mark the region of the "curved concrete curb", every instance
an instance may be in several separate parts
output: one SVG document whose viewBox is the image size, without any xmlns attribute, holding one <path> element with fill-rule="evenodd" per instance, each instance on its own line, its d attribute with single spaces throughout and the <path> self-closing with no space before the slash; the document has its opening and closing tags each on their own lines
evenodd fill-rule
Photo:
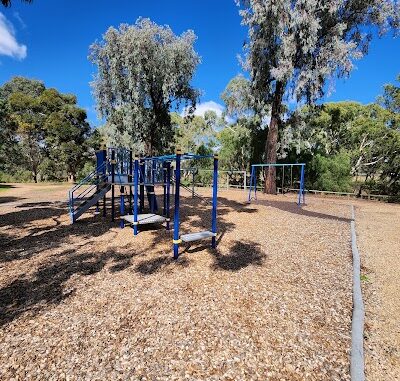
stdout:
<svg viewBox="0 0 400 381">
<path fill-rule="evenodd" d="M 351 206 L 351 212 L 352 216 L 351 227 L 352 251 L 353 259 L 353 304 L 352 327 L 352 334 L 351 357 L 350 372 L 352 381 L 365 381 L 364 366 L 364 352 L 363 348 L 364 330 L 364 319 L 365 315 L 361 289 L 361 266 L 360 257 L 357 246 L 355 224 L 354 206 Z"/>
</svg>

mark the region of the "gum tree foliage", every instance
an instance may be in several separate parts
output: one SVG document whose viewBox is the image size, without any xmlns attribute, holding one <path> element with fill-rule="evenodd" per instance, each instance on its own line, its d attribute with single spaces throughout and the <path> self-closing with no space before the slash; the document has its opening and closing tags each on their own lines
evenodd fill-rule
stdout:
<svg viewBox="0 0 400 381">
<path fill-rule="evenodd" d="M 335 176 L 340 188 L 345 189 L 347 175 L 343 181 L 338 177 L 343 171 L 336 171 L 339 164 L 341 169 L 345 168 L 349 158 L 348 175 L 353 177 L 357 182 L 363 177 L 365 181 L 360 182 L 358 192 L 360 193 L 366 185 L 378 182 L 385 185 L 385 192 L 389 192 L 399 179 L 400 170 L 396 157 L 400 151 L 398 144 L 400 136 L 400 131 L 392 127 L 392 123 L 396 118 L 393 112 L 377 104 L 362 105 L 356 102 L 335 102 L 316 107 L 306 106 L 294 113 L 281 131 L 281 148 L 287 158 L 299 157 L 312 165 L 307 167 L 307 179 L 311 181 L 309 185 L 317 188 L 327 184 L 331 189 L 326 188 L 322 190 L 333 190 L 328 180 L 330 175 L 322 172 L 331 168 Z M 320 176 L 324 177 L 323 181 L 317 181 Z"/>
<path fill-rule="evenodd" d="M 252 95 L 250 81 L 243 76 L 239 75 L 230 80 L 230 81 L 221 95 L 226 107 L 225 115 L 232 123 L 226 123 L 225 127 L 218 133 L 218 139 L 221 145 L 220 154 L 220 159 L 221 165 L 227 169 L 238 170 L 250 170 L 250 163 L 261 162 L 263 149 L 262 144 L 265 133 L 265 126 L 258 114 L 255 113 L 254 99 Z"/>
<path fill-rule="evenodd" d="M 366 53 L 375 28 L 382 34 L 393 28 L 397 30 L 399 23 L 399 2 L 392 0 L 329 0 L 235 0 L 241 8 L 242 23 L 248 27 L 248 40 L 245 46 L 246 55 L 243 61 L 244 66 L 250 73 L 252 84 L 252 90 L 259 112 L 263 112 L 267 105 L 271 105 L 271 116 L 265 148 L 266 163 L 274 163 L 277 159 L 277 150 L 278 130 L 282 127 L 283 104 L 289 97 L 300 102 L 304 101 L 311 104 L 324 95 L 328 82 L 335 77 L 347 77 L 353 68 L 353 60 L 363 57 Z M 274 168 L 267 171 L 264 190 L 269 193 L 275 193 L 276 189 L 275 179 L 277 174 Z"/>
<path fill-rule="evenodd" d="M 86 112 L 76 106 L 76 97 L 69 94 L 61 94 L 55 89 L 46 89 L 42 82 L 20 77 L 16 77 L 0 87 L 0 119 L 5 122 L 2 126 L 7 133 L 7 140 L 4 142 L 14 154 L 6 158 L 10 172 L 16 172 L 22 168 L 27 169 L 31 172 L 33 181 L 38 182 L 38 175 L 49 180 L 63 180 L 67 178 L 71 181 L 74 181 L 77 171 L 84 165 L 89 148 L 88 141 L 91 134 L 90 127 L 86 120 Z"/>
<path fill-rule="evenodd" d="M 160 26 L 147 19 L 138 19 L 134 25 L 123 24 L 117 29 L 112 27 L 107 30 L 102 40 L 91 45 L 89 59 L 97 65 L 98 71 L 92 84 L 99 114 L 108 121 L 105 130 L 110 140 L 117 141 L 117 135 L 129 137 L 131 144 L 140 153 L 151 155 L 162 152 L 173 140 L 173 129 L 171 125 L 170 108 L 177 107 L 182 103 L 192 112 L 200 93 L 189 84 L 201 59 L 193 48 L 196 37 L 194 32 L 190 30 L 177 37 L 168 26 Z"/>
<path fill-rule="evenodd" d="M 191 116 L 183 116 L 175 112 L 171 114 L 171 120 L 175 133 L 174 142 L 185 152 L 191 152 L 196 153 L 202 145 L 211 149 L 216 145 L 215 139 L 216 135 L 215 129 L 219 122 L 218 117 L 214 111 L 207 111 L 204 116 L 195 115 Z M 175 147 L 170 146 L 170 152 Z"/>
<path fill-rule="evenodd" d="M 393 117 L 390 124 L 390 128 L 400 129 L 400 87 L 393 84 L 388 84 L 384 86 L 384 91 L 382 95 L 378 97 L 378 103 L 383 107 L 391 112 L 392 112 Z M 400 76 L 399 74 L 396 81 L 400 84 Z"/>
<path fill-rule="evenodd" d="M 6 170 L 9 166 L 10 162 L 17 159 L 17 151 L 16 147 L 17 143 L 16 138 L 16 134 L 17 126 L 10 116 L 10 112 L 8 104 L 5 100 L 0 99 L 0 170 Z"/>
</svg>

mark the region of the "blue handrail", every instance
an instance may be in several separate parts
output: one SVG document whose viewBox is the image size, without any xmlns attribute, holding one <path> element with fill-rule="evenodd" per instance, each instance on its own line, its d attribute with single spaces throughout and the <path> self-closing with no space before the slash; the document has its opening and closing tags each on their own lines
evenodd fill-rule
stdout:
<svg viewBox="0 0 400 381">
<path fill-rule="evenodd" d="M 96 189 L 97 190 L 98 185 L 102 183 L 106 182 L 107 176 L 104 170 L 107 163 L 103 163 L 102 165 L 98 166 L 95 170 L 90 173 L 82 180 L 72 188 L 69 191 L 69 209 L 71 214 L 76 210 L 75 205 L 77 201 L 80 205 L 85 201 L 84 197 L 85 197 Z M 86 185 L 90 185 L 89 187 L 84 189 L 76 196 L 73 194 L 79 189 Z"/>
</svg>

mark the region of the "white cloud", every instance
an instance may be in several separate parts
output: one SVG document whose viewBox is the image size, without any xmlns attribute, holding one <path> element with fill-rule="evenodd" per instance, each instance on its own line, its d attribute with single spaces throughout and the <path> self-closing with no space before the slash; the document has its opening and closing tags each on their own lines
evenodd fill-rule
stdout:
<svg viewBox="0 0 400 381">
<path fill-rule="evenodd" d="M 14 12 L 13 14 L 14 18 L 18 21 L 22 29 L 26 29 L 27 27 L 26 23 L 24 21 L 18 12 Z"/>
<path fill-rule="evenodd" d="M 224 111 L 224 107 L 216 102 L 212 101 L 206 101 L 208 102 L 203 102 L 197 105 L 195 110 L 194 115 L 199 116 L 204 116 L 205 112 L 208 111 L 213 111 L 220 117 Z M 183 116 L 185 115 L 187 110 L 183 110 L 181 115 Z"/>
<path fill-rule="evenodd" d="M 3 55 L 15 58 L 21 60 L 25 58 L 27 54 L 27 48 L 24 44 L 19 44 L 15 36 L 15 31 L 12 24 L 8 21 L 6 17 L 0 12 L 0 55 Z"/>
</svg>

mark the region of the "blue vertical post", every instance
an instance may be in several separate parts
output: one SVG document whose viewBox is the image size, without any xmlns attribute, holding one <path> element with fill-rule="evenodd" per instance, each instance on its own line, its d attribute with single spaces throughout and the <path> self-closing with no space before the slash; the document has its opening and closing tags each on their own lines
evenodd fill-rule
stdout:
<svg viewBox="0 0 400 381">
<path fill-rule="evenodd" d="M 303 200 L 303 205 L 304 203 L 304 164 L 302 164 L 301 167 L 301 172 L 300 183 L 298 199 L 298 205 L 300 206 Z"/>
<path fill-rule="evenodd" d="M 99 183 L 108 182 L 107 173 L 107 150 L 103 148 L 103 149 L 100 150 L 96 152 L 96 169 L 98 181 Z M 104 195 L 103 198 L 103 216 L 106 216 L 106 195 Z M 97 213 L 99 207 L 99 203 L 97 203 L 97 206 L 96 211 Z"/>
<path fill-rule="evenodd" d="M 115 150 L 112 150 L 111 153 L 111 180 L 112 184 L 111 189 L 111 218 L 113 222 L 115 218 L 115 188 L 114 184 L 115 180 L 115 166 L 116 162 L 115 157 Z"/>
<path fill-rule="evenodd" d="M 254 180 L 254 172 L 255 168 L 252 164 L 251 169 L 251 175 L 249 191 L 248 202 L 251 202 L 251 198 L 252 188 Z"/>
<path fill-rule="evenodd" d="M 144 160 L 140 160 L 140 168 L 139 166 L 140 172 L 139 180 L 140 184 L 140 213 L 143 213 L 144 207 L 144 193 L 145 187 L 144 185 L 146 181 L 145 165 L 145 161 Z"/>
<path fill-rule="evenodd" d="M 254 197 L 256 201 L 257 199 L 257 167 L 254 167 Z"/>
<path fill-rule="evenodd" d="M 182 153 L 180 149 L 176 149 L 176 158 L 175 181 L 175 198 L 174 221 L 174 232 L 173 241 L 174 255 L 174 259 L 177 259 L 179 255 L 179 245 L 181 241 L 179 237 L 179 223 L 180 225 L 179 217 L 180 219 L 179 211 L 180 205 L 179 207 L 180 195 L 180 178 L 181 156 Z"/>
<path fill-rule="evenodd" d="M 132 207 L 132 195 L 133 197 L 132 188 L 132 183 L 131 185 L 133 178 L 133 161 L 132 152 L 130 149 L 129 154 L 129 167 L 128 171 L 129 171 L 128 177 L 129 189 L 129 213 L 131 213 Z"/>
<path fill-rule="evenodd" d="M 139 173 L 139 162 L 138 158 L 135 158 L 134 163 L 134 197 L 133 204 L 134 202 L 133 209 L 133 225 L 134 235 L 138 235 L 138 193 Z"/>
<path fill-rule="evenodd" d="M 164 162 L 162 163 L 163 177 L 163 215 L 165 218 L 166 214 L 166 181 L 167 176 L 166 172 L 167 172 L 166 162 Z"/>
<path fill-rule="evenodd" d="M 167 187 L 166 192 L 166 229 L 169 230 L 170 228 L 170 192 L 171 172 L 171 163 L 167 161 L 166 166 L 167 171 L 166 176 Z"/>
<path fill-rule="evenodd" d="M 303 206 L 305 203 L 305 164 L 302 165 L 303 179 L 302 193 L 303 195 Z"/>
<path fill-rule="evenodd" d="M 152 159 L 151 173 L 151 177 L 152 188 L 149 189 L 150 201 L 150 209 L 151 213 L 154 213 L 155 209 L 155 185 L 155 180 L 156 164 L 157 164 L 155 159 Z M 153 188 L 152 192 L 151 190 Z"/>
<path fill-rule="evenodd" d="M 217 223 L 217 202 L 218 180 L 218 156 L 216 153 L 214 156 L 214 161 L 213 182 L 213 189 L 212 210 L 212 232 L 214 235 L 212 238 L 212 248 L 215 248 L 216 246 Z"/>
<path fill-rule="evenodd" d="M 104 163 L 103 156 L 103 150 L 100 150 L 96 152 L 96 190 L 99 191 L 100 187 L 100 177 L 99 172 L 101 167 Z M 99 214 L 100 205 L 98 200 L 96 204 L 96 209 L 95 213 L 98 214 Z"/>
<path fill-rule="evenodd" d="M 120 218 L 121 216 L 120 223 L 120 227 L 123 228 L 124 228 L 125 224 L 124 223 L 124 219 L 122 218 L 125 214 L 125 208 L 124 191 L 125 191 L 124 186 L 121 186 L 120 189 Z"/>
</svg>

